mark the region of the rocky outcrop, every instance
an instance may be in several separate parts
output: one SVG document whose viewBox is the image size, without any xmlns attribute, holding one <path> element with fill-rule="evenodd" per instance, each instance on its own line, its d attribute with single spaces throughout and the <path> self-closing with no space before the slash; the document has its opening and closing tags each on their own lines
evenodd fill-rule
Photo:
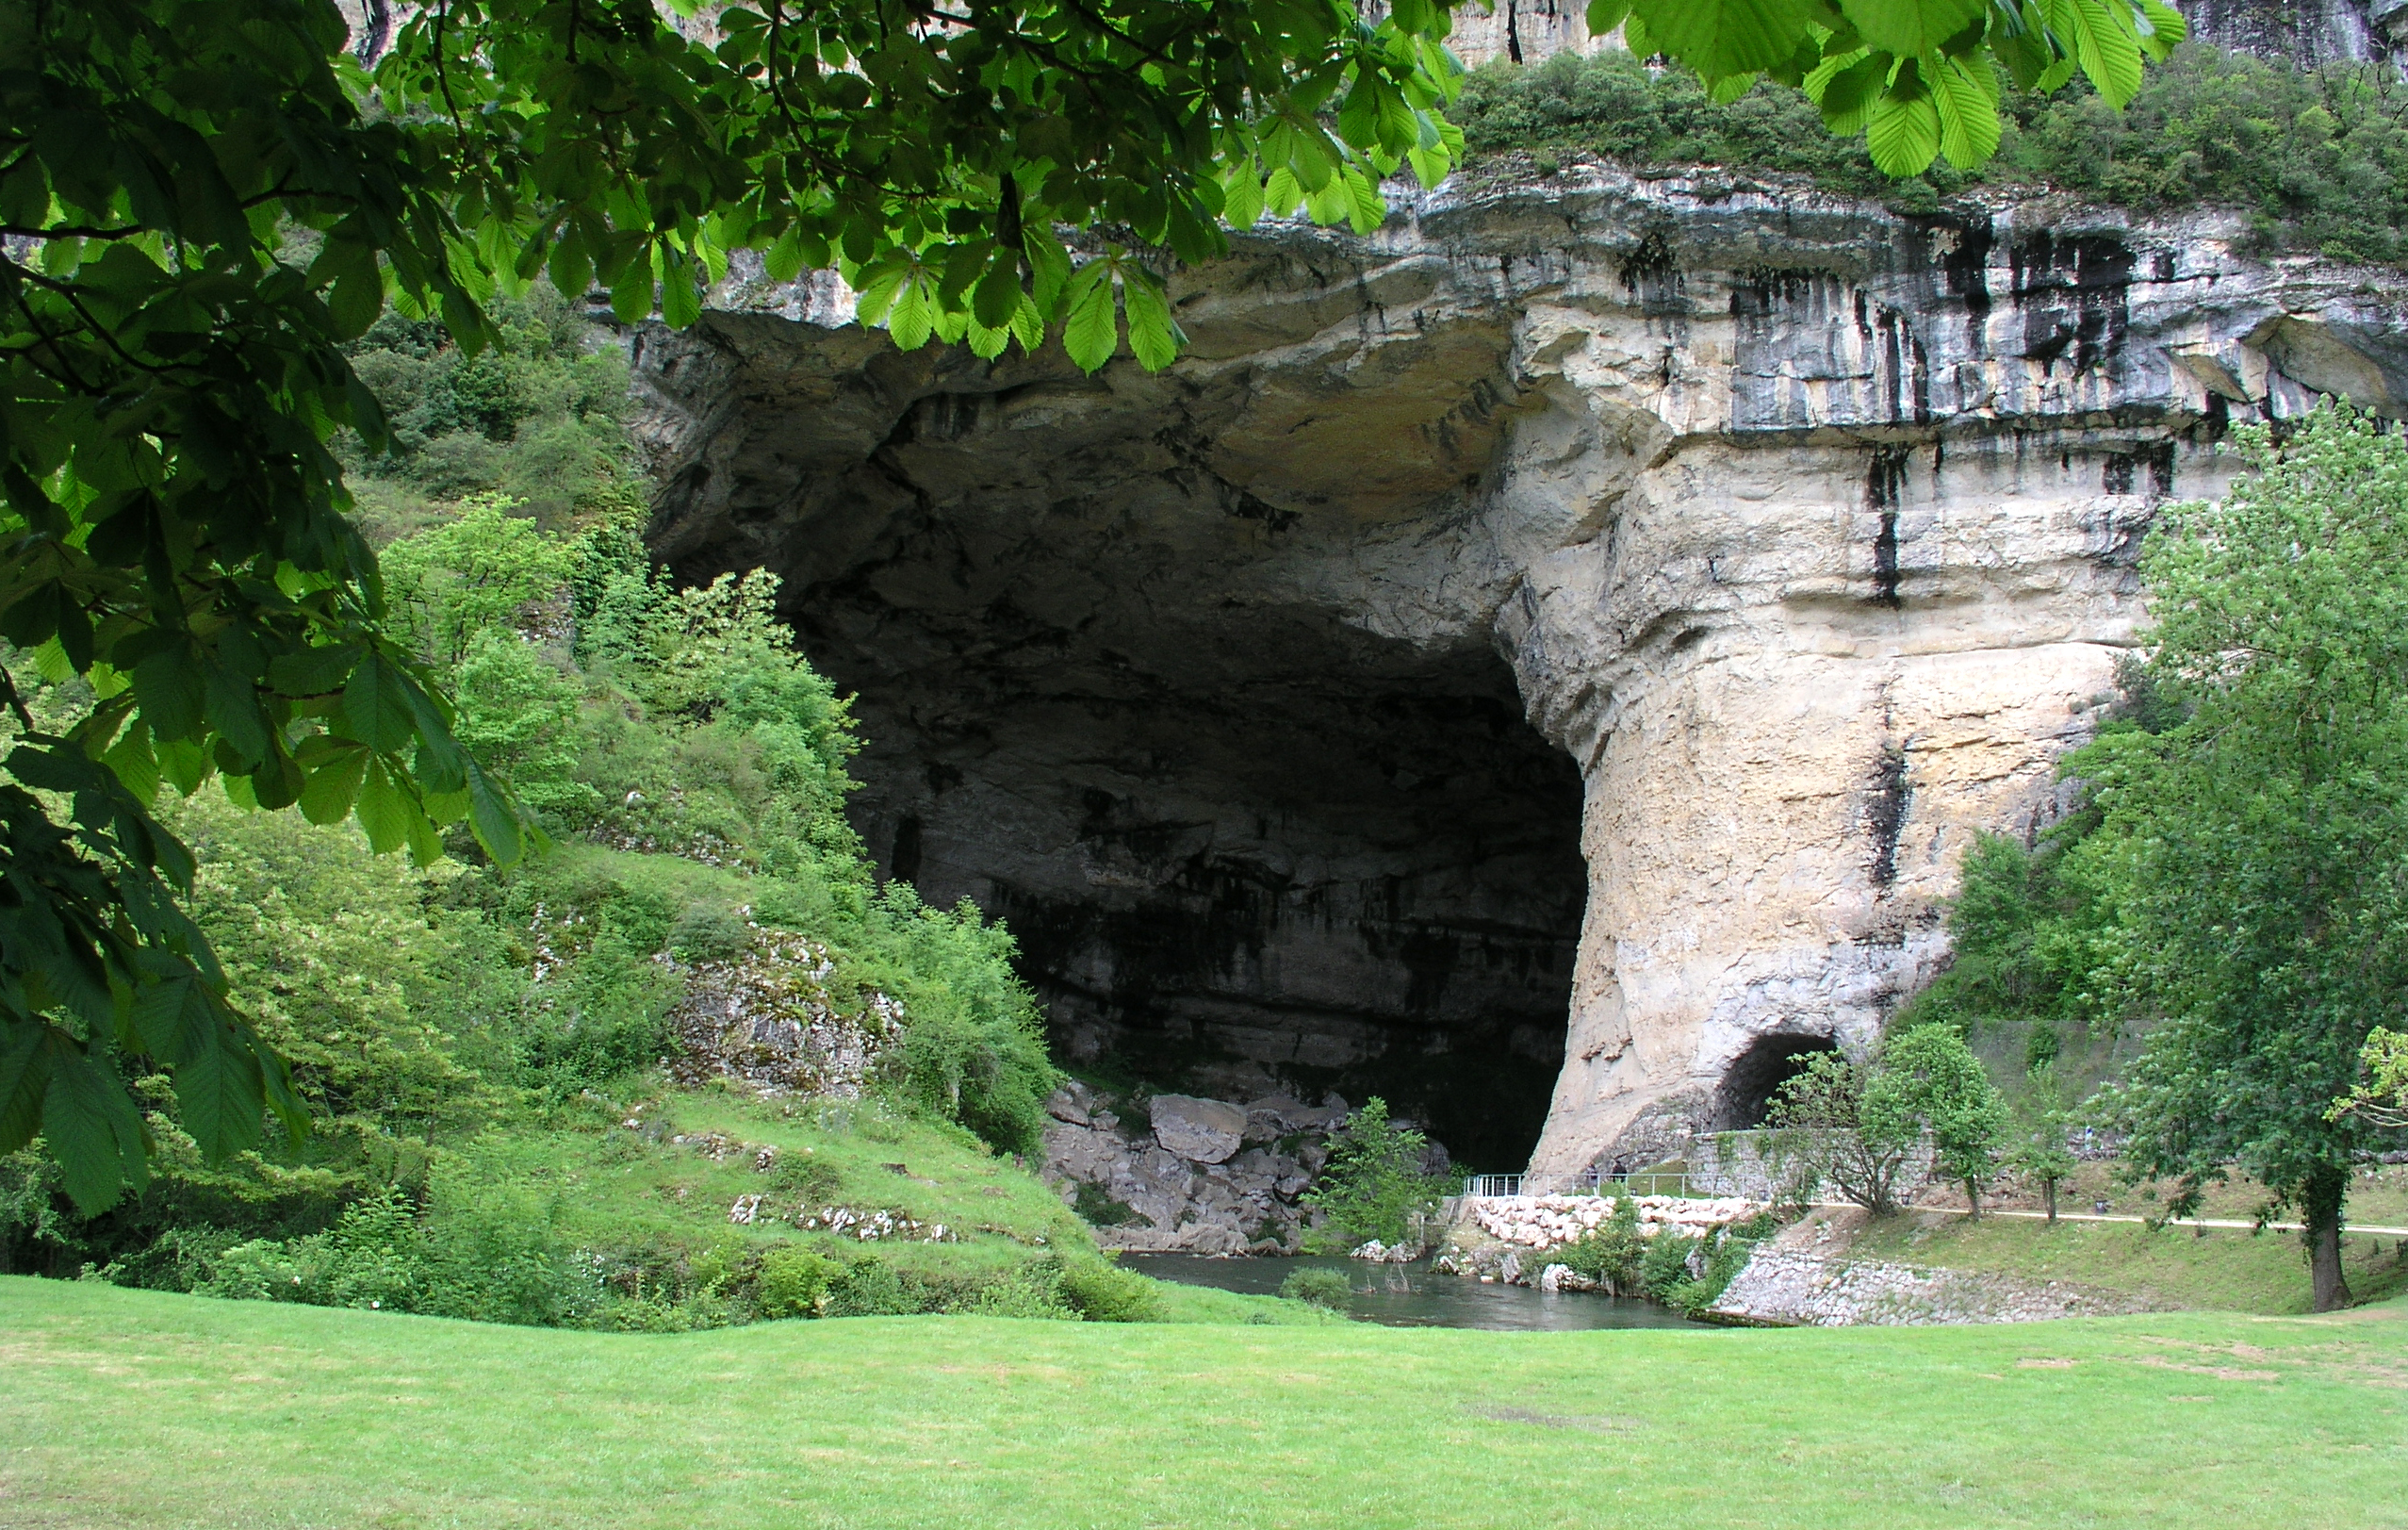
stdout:
<svg viewBox="0 0 2408 1530">
<path fill-rule="evenodd" d="M 639 336 L 638 373 L 665 475 L 651 541 L 685 578 L 765 565 L 814 658 L 860 696 L 860 827 L 887 867 L 939 902 L 969 895 L 1010 919 L 1062 1048 L 1221 1099 L 1377 1089 L 1483 1169 L 1530 1156 L 1538 1187 L 1674 1156 L 1695 1129 L 1744 1127 L 1807 1051 L 1862 1045 L 1944 953 L 1941 908 L 1975 831 L 2035 831 L 2061 809 L 2054 761 L 2095 725 L 2143 614 L 2132 562 L 2158 504 L 2222 489 L 2230 425 L 2298 413 L 2327 390 L 2398 415 L 2408 398 L 2408 316 L 2394 274 L 2241 255 L 2237 214 L 2152 222 L 2046 199 L 1916 218 L 1781 188 L 1628 178 L 1599 170 L 1401 199 L 1371 239 L 1280 224 L 1243 238 L 1228 261 L 1170 275 L 1188 352 L 1153 377 L 1123 360 L 1087 379 L 1055 351 L 989 364 L 942 348 L 906 354 L 851 326 L 841 288 L 733 282 L 693 332 Z M 1129 1175 L 1159 1210 L 1248 1159 L 1197 1165 L 1147 1138 Z M 1208 1191 L 1223 1221 L 1271 1209 L 1234 1185 Z"/>
<path fill-rule="evenodd" d="M 836 965 L 824 946 L 791 931 L 767 930 L 751 921 L 749 908 L 730 921 L 722 952 L 680 962 L 664 952 L 653 960 L 679 980 L 679 996 L 665 1017 L 678 1047 L 663 1062 L 678 1082 L 692 1087 L 715 1079 L 739 1080 L 763 1095 L 804 1094 L 857 1099 L 901 1035 L 906 1013 L 901 1002 L 876 990 L 865 990 L 841 1005 L 827 986 Z M 568 959 L 590 945 L 594 932 L 589 917 L 576 908 L 537 906 L 527 929 L 532 950 L 529 1002 L 546 1010 L 576 1002 L 555 991 L 552 980 Z"/>
<path fill-rule="evenodd" d="M 1142 1102 L 1146 1121 L 1126 1120 L 1099 1094 L 1073 1079 L 1051 1096 L 1042 1174 L 1092 1226 L 1102 1246 L 1139 1251 L 1227 1254 L 1297 1253 L 1307 1213 L 1299 1201 L 1327 1160 L 1327 1138 L 1349 1113 L 1346 1102 L 1334 1096 L 1316 1108 L 1281 1095 L 1247 1104 L 1157 1094 Z"/>
<path fill-rule="evenodd" d="M 1240 1148 L 1249 1118 L 1248 1110 L 1224 1102 L 1173 1094 L 1156 1094 L 1149 1101 L 1149 1116 L 1157 1144 L 1173 1155 L 1198 1164 L 1218 1164 L 1233 1157 Z"/>
</svg>

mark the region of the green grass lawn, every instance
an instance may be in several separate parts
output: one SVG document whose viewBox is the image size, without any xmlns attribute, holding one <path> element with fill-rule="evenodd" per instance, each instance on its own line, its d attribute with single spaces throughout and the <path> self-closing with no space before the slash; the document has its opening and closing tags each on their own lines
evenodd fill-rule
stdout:
<svg viewBox="0 0 2408 1530">
<path fill-rule="evenodd" d="M 2408 1526 L 2408 1305 L 2311 1320 L 2189 1314 L 1982 1328 L 1571 1333 L 1092 1324 L 963 1318 L 845 1319 L 677 1336 L 620 1336 L 515 1328 L 0 1278 L 0 1522 L 12 1526 Z"/>
</svg>

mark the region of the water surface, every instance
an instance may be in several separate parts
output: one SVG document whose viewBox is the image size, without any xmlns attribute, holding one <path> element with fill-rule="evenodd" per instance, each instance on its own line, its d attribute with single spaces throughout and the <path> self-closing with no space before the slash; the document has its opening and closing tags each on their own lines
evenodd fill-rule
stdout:
<svg viewBox="0 0 2408 1530">
<path fill-rule="evenodd" d="M 1699 1328 L 1668 1308 L 1639 1300 L 1579 1292 L 1547 1293 L 1529 1288 L 1431 1272 L 1425 1260 L 1403 1265 L 1372 1264 L 1338 1257 L 1225 1258 L 1173 1254 L 1125 1254 L 1120 1262 L 1125 1267 L 1163 1280 L 1213 1287 L 1247 1294 L 1275 1295 L 1282 1281 L 1297 1270 L 1326 1267 L 1347 1275 L 1354 1292 L 1350 1304 L 1351 1316 L 1386 1325 L 1545 1331 L 1611 1328 Z"/>
</svg>

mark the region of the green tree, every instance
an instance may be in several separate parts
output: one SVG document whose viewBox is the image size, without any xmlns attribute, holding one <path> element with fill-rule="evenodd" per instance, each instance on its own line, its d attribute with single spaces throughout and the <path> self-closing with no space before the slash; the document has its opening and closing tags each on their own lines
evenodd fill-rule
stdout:
<svg viewBox="0 0 2408 1530">
<path fill-rule="evenodd" d="M 1962 864 L 1960 892 L 1950 913 L 1951 957 L 1948 968 L 1908 1003 L 1897 1019 L 1901 1028 L 1941 1023 L 1973 1035 L 2006 1022 L 2029 1024 L 2027 1066 L 2053 1061 L 2063 1032 L 2099 1028 L 2113 1023 L 2112 997 L 2090 983 L 2091 975 L 2113 962 L 2118 934 L 2113 898 L 2097 884 L 2099 866 L 2068 853 L 2097 823 L 2096 809 L 2087 805 L 2042 834 L 2032 848 L 2010 836 L 1978 832 Z"/>
<path fill-rule="evenodd" d="M 513 632 L 523 625 L 536 601 L 557 596 L 575 561 L 574 551 L 530 520 L 511 514 L 517 502 L 497 492 L 470 496 L 456 517 L 387 547 L 381 561 L 398 635 L 446 678 L 453 677 L 480 633 Z"/>
<path fill-rule="evenodd" d="M 487 630 L 471 639 L 456 676 L 457 732 L 463 743 L 499 773 L 531 810 L 554 822 L 589 819 L 601 801 L 599 793 L 583 778 L 580 754 L 580 709 L 585 687 L 525 639 L 513 633 Z"/>
<path fill-rule="evenodd" d="M 1897 1181 L 1919 1143 L 1921 1125 L 1896 1091 L 1876 1093 L 1874 1069 L 1836 1052 L 1819 1052 L 1779 1087 L 1767 1110 L 1766 1158 L 1776 1174 L 1785 1178 L 1784 1198 L 1803 1205 L 1828 1189 L 1880 1216 L 1895 1211 Z"/>
<path fill-rule="evenodd" d="M 1802 1203 L 1828 1188 L 1878 1216 L 1895 1211 L 1900 1179 L 1927 1139 L 1937 1172 L 1965 1186 L 1974 1214 L 1977 1216 L 1979 1189 L 1994 1175 L 2006 1108 L 1983 1068 L 1955 1028 L 1928 1023 L 1893 1033 L 1873 1062 L 1858 1062 L 1838 1052 L 1817 1053 L 1777 1091 L 1767 1110 L 1766 1159 L 1788 1181 L 1784 1196 Z"/>
<path fill-rule="evenodd" d="M 2010 1140 L 2002 1160 L 2008 1169 L 2041 1187 L 2047 1219 L 2052 1226 L 2057 1219 L 2057 1188 L 2078 1164 L 2067 1142 L 2076 1123 L 2052 1062 L 2035 1065 L 2014 1108 Z"/>
<path fill-rule="evenodd" d="M 226 1003 L 224 975 L 177 900 L 192 861 L 150 812 L 162 781 L 188 793 L 218 773 L 258 806 L 355 814 L 373 847 L 439 856 L 441 826 L 463 819 L 497 862 L 521 853 L 520 813 L 453 735 L 451 707 L 394 630 L 376 559 L 352 522 L 336 436 L 383 452 L 391 428 L 344 352 L 396 303 L 409 318 L 439 318 L 471 368 L 497 336 L 488 304 L 546 276 L 565 295 L 605 287 L 621 320 L 690 324 L 735 250 L 757 250 L 774 280 L 833 264 L 901 347 L 960 339 L 982 357 L 1041 343 L 1052 324 L 1079 366 L 1100 368 L 1122 343 L 1150 369 L 1171 361 L 1180 338 L 1150 261 L 1109 242 L 1078 266 L 1057 230 L 1108 225 L 1192 261 L 1224 250 L 1223 225 L 1296 208 L 1368 230 L 1383 217 L 1380 176 L 1405 165 L 1433 185 L 1454 162 L 1448 6 L 1402 0 L 1374 23 L 1345 0 L 976 0 L 948 11 L 917 0 L 781 0 L 674 24 L 648 0 L 455 0 L 410 8 L 386 47 L 351 35 L 332 0 L 0 0 L 0 635 L 91 684 L 92 709 L 64 733 L 41 732 L 23 704 L 0 797 L 0 848 L 12 898 L 0 908 L 0 1152 L 43 1135 L 77 1204 L 95 1210 L 146 1176 L 150 1139 L 123 1077 L 157 1062 L 172 1070 L 184 1126 L 212 1159 L 255 1143 L 268 1102 L 297 1130 L 303 1117 L 281 1061 Z M 1723 87 L 1767 70 L 1800 81 L 1842 131 L 1864 127 L 1876 163 L 1895 173 L 1986 156 L 1998 140 L 1995 57 L 2023 83 L 2052 88 L 2082 70 L 2118 106 L 2181 25 L 2158 0 L 1777 0 L 1737 10 L 1639 0 L 1632 26 Z M 489 427 L 516 405 L 477 379 Z M 1594 28 L 1623 20 L 1621 0 L 1598 0 Z"/>
<path fill-rule="evenodd" d="M 1984 1068 L 1957 1029 L 1941 1025 L 1924 1025 L 1892 1035 L 1884 1047 L 1866 1092 L 1860 1113 L 1868 1120 L 1886 1122 L 1903 1118 L 1930 1138 L 1935 1172 L 1959 1184 L 1966 1193 L 1970 1217 L 1978 1220 L 1981 1191 L 1997 1173 L 1999 1142 L 2007 1127 L 2006 1106 Z"/>
<path fill-rule="evenodd" d="M 1408 1240 L 1451 1189 L 1447 1182 L 1423 1171 L 1428 1143 L 1423 1133 L 1392 1121 L 1384 1099 L 1374 1096 L 1351 1113 L 1331 1139 L 1328 1160 L 1316 1186 L 1303 1196 L 1304 1202 L 1323 1213 L 1324 1226 L 1307 1240 L 1319 1251 L 1339 1252 L 1371 1239 L 1392 1243 Z"/>
<path fill-rule="evenodd" d="M 2203 1187 L 2238 1168 L 2301 1212 L 2311 1257 L 2314 1307 L 2324 1311 L 2348 1303 L 2338 1242 L 2353 1160 L 2374 1142 L 2371 1119 L 2332 1107 L 2353 1089 L 2369 1034 L 2408 995 L 2408 445 L 2369 420 L 2326 408 L 2274 438 L 2262 430 L 2241 435 L 2246 474 L 2221 504 L 2180 507 L 2153 535 L 2141 561 L 2156 617 L 2146 676 L 2182 717 L 2159 733 L 2115 729 L 2070 759 L 2067 769 L 2091 781 L 2103 821 L 2080 847 L 2117 886 L 2124 951 L 2119 979 L 2131 1014 L 2154 1024 L 2112 1102 L 2134 1172 L 2178 1180 L 2170 1215 L 2195 1209 Z"/>
</svg>

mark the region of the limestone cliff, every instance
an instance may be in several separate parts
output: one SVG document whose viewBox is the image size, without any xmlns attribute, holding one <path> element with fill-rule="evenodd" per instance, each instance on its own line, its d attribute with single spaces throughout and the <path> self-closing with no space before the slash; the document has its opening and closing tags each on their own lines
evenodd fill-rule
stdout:
<svg viewBox="0 0 2408 1530">
<path fill-rule="evenodd" d="M 2408 398 L 2408 316 L 2392 274 L 2236 255 L 2236 219 L 2147 223 L 2059 203 L 2000 204 L 1985 215 L 1908 218 L 1824 197 L 1586 173 L 1406 199 L 1372 239 L 1280 225 L 1244 238 L 1229 260 L 1171 278 L 1188 354 L 1156 377 L 1124 361 L 1085 379 L 1056 352 L 991 365 L 936 347 L 908 355 L 853 326 L 841 288 L 733 283 L 692 333 L 638 336 L 638 370 L 665 477 L 651 540 L 684 578 L 769 567 L 813 658 L 861 697 L 864 831 L 888 868 L 941 900 L 970 894 L 1012 920 L 1065 1055 L 1204 1094 L 1386 1091 L 1477 1168 L 1508 1168 L 1531 1143 L 1541 1179 L 1652 1159 L 1694 1127 L 1747 1124 L 1802 1050 L 1861 1045 L 1942 952 L 1940 907 L 1974 830 L 2030 831 L 2054 812 L 2053 760 L 2092 725 L 2141 614 L 2131 564 L 2156 503 L 2221 488 L 2230 423 L 2299 411 L 2324 389 L 2399 415 Z"/>
</svg>

